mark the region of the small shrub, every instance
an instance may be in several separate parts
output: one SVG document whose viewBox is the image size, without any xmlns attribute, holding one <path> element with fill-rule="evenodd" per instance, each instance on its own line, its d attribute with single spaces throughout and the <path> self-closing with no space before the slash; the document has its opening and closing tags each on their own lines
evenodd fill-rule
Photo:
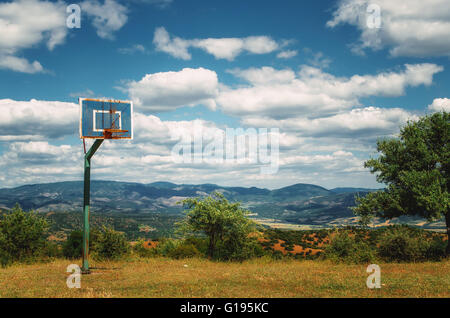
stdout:
<svg viewBox="0 0 450 318">
<path fill-rule="evenodd" d="M 150 248 L 146 246 L 146 242 L 144 239 L 141 239 L 134 245 L 133 250 L 134 252 L 141 257 L 150 257 L 155 256 L 156 252 L 156 248 Z"/>
<path fill-rule="evenodd" d="M 445 257 L 447 244 L 446 243 L 441 237 L 437 236 L 435 236 L 429 243 L 428 247 L 426 250 L 426 258 L 428 259 L 437 261 Z"/>
<path fill-rule="evenodd" d="M 9 258 L 13 261 L 30 261 L 41 255 L 46 243 L 45 235 L 48 228 L 48 225 L 45 219 L 33 211 L 27 212 L 23 211 L 18 204 L 12 209 L 12 210 L 1 215 L 0 224 L 0 250 L 2 250 L 3 258 Z"/>
<path fill-rule="evenodd" d="M 47 241 L 43 247 L 41 251 L 41 257 L 46 258 L 58 258 L 63 256 L 61 245 L 57 243 L 49 241 Z"/>
<path fill-rule="evenodd" d="M 0 251 L 0 265 L 2 268 L 6 268 L 7 267 L 12 263 L 12 259 L 10 255 L 9 255 L 3 251 Z"/>
<path fill-rule="evenodd" d="M 274 250 L 271 255 L 272 258 L 278 260 L 282 259 L 284 255 L 283 254 L 282 252 L 278 250 Z"/>
<path fill-rule="evenodd" d="M 242 262 L 242 261 L 257 257 L 260 257 L 266 254 L 265 250 L 258 241 L 254 238 L 247 238 L 245 239 L 234 240 L 220 241 L 217 245 L 217 254 L 215 258 L 219 260 L 226 261 L 237 261 Z"/>
<path fill-rule="evenodd" d="M 63 256 L 69 259 L 77 259 L 82 257 L 82 251 L 83 235 L 82 231 L 79 231 L 75 230 L 77 231 L 72 231 L 66 241 L 64 242 L 63 247 Z"/>
<path fill-rule="evenodd" d="M 73 230 L 69 235 L 67 239 L 62 246 L 62 255 L 69 259 L 78 259 L 82 257 L 83 241 L 83 232 L 79 230 Z M 97 241 L 98 242 L 101 232 L 97 229 L 92 229 L 89 234 L 89 248 L 91 253 L 95 251 Z"/>
<path fill-rule="evenodd" d="M 285 247 L 285 250 L 288 251 L 293 251 L 294 250 L 294 246 L 293 245 L 289 245 Z"/>
<path fill-rule="evenodd" d="M 12 258 L 7 251 L 1 248 L 0 249 L 0 265 L 3 269 L 12 263 Z M 0 231 L 0 247 L 5 246 L 5 241 L 6 241 L 2 233 Z"/>
<path fill-rule="evenodd" d="M 95 242 L 95 248 L 94 250 L 96 259 L 109 259 L 107 260 L 119 259 L 126 255 L 130 252 L 130 247 L 129 243 L 126 239 L 124 232 L 119 232 L 107 227 L 103 227 L 103 230 L 101 231 L 97 242 Z"/>
<path fill-rule="evenodd" d="M 445 243 L 438 238 L 434 239 L 427 238 L 425 233 L 423 231 L 405 226 L 393 226 L 387 229 L 379 238 L 379 253 L 381 257 L 388 261 L 403 262 L 412 262 L 423 261 L 429 259 L 438 259 L 444 255 L 445 251 Z"/>
<path fill-rule="evenodd" d="M 205 237 L 196 237 L 192 236 L 185 239 L 183 244 L 192 244 L 202 255 L 206 255 L 207 254 L 208 246 L 208 239 Z"/>
<path fill-rule="evenodd" d="M 162 256 L 169 257 L 170 252 L 178 247 L 181 243 L 181 241 L 170 238 L 163 238 L 157 246 L 156 249 L 156 254 Z"/>
<path fill-rule="evenodd" d="M 171 250 L 168 254 L 169 257 L 177 259 L 190 258 L 195 257 L 199 257 L 202 255 L 201 254 L 195 246 L 191 244 L 183 244 L 179 245 L 175 248 Z"/>
<path fill-rule="evenodd" d="M 324 256 L 329 259 L 335 262 L 358 263 L 363 263 L 372 262 L 376 257 L 376 253 L 374 247 L 371 246 L 363 241 L 357 240 L 349 235 L 347 231 L 343 231 L 338 233 L 331 239 L 331 243 L 325 248 Z"/>
</svg>

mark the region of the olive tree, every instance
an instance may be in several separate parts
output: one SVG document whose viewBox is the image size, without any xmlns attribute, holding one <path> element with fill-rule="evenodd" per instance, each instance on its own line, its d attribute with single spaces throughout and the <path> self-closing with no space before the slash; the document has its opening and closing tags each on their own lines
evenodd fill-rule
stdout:
<svg viewBox="0 0 450 318">
<path fill-rule="evenodd" d="M 235 259 L 246 258 L 241 255 L 247 252 L 252 239 L 247 236 L 255 229 L 255 223 L 246 217 L 249 212 L 241 207 L 240 203 L 230 203 L 220 192 L 215 193 L 202 199 L 196 198 L 188 198 L 180 202 L 187 209 L 185 219 L 178 224 L 178 230 L 182 232 L 201 233 L 208 237 L 208 248 L 207 253 L 209 257 L 214 258 Z M 219 251 L 222 251 L 222 255 L 217 255 Z"/>
</svg>

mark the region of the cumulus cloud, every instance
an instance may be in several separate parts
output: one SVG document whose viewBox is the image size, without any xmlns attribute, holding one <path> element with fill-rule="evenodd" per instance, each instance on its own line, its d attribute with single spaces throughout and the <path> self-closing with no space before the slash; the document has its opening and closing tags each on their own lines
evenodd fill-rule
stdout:
<svg viewBox="0 0 450 318">
<path fill-rule="evenodd" d="M 364 49 L 369 48 L 377 50 L 388 46 L 391 56 L 412 56 L 417 57 L 450 56 L 450 2 L 446 0 L 432 0 L 428 1 L 412 0 L 405 3 L 399 1 L 379 0 L 375 2 L 381 11 L 381 28 L 369 28 L 367 22 L 368 17 L 367 8 L 373 2 L 369 0 L 341 0 L 331 20 L 327 22 L 327 26 L 333 28 L 340 24 L 349 24 L 358 28 L 361 33 L 359 42 L 353 45 L 354 52 L 363 53 Z"/>
<path fill-rule="evenodd" d="M 66 24 L 66 3 L 62 1 L 55 2 L 42 0 L 17 0 L 0 4 L 0 69 L 4 69 L 31 74 L 45 72 L 44 68 L 39 61 L 29 61 L 20 55 L 24 50 L 44 44 L 51 50 L 64 43 L 68 32 Z M 103 4 L 96 0 L 86 0 L 81 3 L 82 11 L 92 19 L 92 23 L 101 38 L 114 39 L 113 33 L 123 27 L 127 20 L 127 8 L 114 0 L 105 0 Z"/>
<path fill-rule="evenodd" d="M 260 175 L 260 164 L 245 163 L 227 160 L 221 165 L 202 162 L 198 163 L 178 163 L 174 161 L 172 150 L 175 145 L 200 132 L 203 138 L 204 150 L 216 135 L 225 133 L 225 127 L 219 127 L 214 123 L 203 120 L 177 121 L 162 120 L 156 116 L 135 112 L 134 118 L 135 132 L 135 139 L 131 141 L 105 141 L 93 160 L 92 174 L 98 179 L 142 182 L 146 183 L 156 180 L 165 180 L 180 183 L 190 183 L 194 180 L 199 183 L 217 183 L 225 185 L 244 185 L 251 186 L 262 184 L 273 187 L 286 185 L 290 183 L 305 182 L 317 183 L 318 177 L 329 185 L 355 185 L 355 180 L 359 177 L 363 183 L 368 181 L 362 178 L 367 173 L 362 171 L 362 159 L 354 155 L 350 147 L 343 147 L 342 143 L 320 141 L 312 137 L 300 137 L 294 132 L 283 128 L 284 132 L 280 132 L 280 171 L 275 175 Z M 65 140 L 56 144 L 41 138 L 50 138 L 49 131 L 56 131 L 55 136 L 68 135 L 77 136 L 76 129 L 78 121 L 78 105 L 68 103 L 39 101 L 21 102 L 2 100 L 0 108 L 5 109 L 4 104 L 8 104 L 7 120 L 9 129 L 0 132 L 0 137 L 9 137 L 5 134 L 16 133 L 16 139 L 2 139 L 7 150 L 0 156 L 0 167 L 4 173 L 0 179 L 0 186 L 15 186 L 21 184 L 82 179 L 82 146 Z M 339 171 L 338 182 L 330 176 L 335 175 Z M 61 122 L 61 113 L 67 121 Z M 41 118 L 45 118 L 47 122 L 40 123 Z M 70 133 L 70 125 L 76 130 Z M 6 127 L 5 123 L 1 122 L 0 127 Z M 71 110 L 62 112 L 65 107 Z M 12 110 L 16 111 L 13 115 L 9 114 Z M 194 153 L 199 150 L 193 147 Z M 35 110 L 43 110 L 41 114 Z M 353 146 L 357 143 L 352 139 Z"/>
<path fill-rule="evenodd" d="M 126 23 L 128 19 L 127 12 L 128 14 L 128 9 L 115 0 L 105 0 L 103 4 L 96 0 L 87 0 L 81 3 L 82 12 L 86 12 L 89 17 L 91 17 L 93 26 L 97 29 L 97 35 L 102 38 L 111 40 L 114 39 L 114 33 L 123 27 Z"/>
<path fill-rule="evenodd" d="M 78 126 L 79 114 L 79 108 L 78 104 L 55 101 L 40 101 L 33 99 L 29 101 L 17 101 L 9 99 L 2 99 L 0 102 L 0 112 L 3 116 L 0 116 L 0 135 L 2 140 L 19 140 L 33 136 L 32 139 L 55 138 L 59 138 L 66 135 L 76 134 Z"/>
<path fill-rule="evenodd" d="M 168 111 L 185 106 L 193 106 L 198 104 L 202 104 L 214 110 L 216 106 L 214 99 L 218 93 L 218 81 L 217 74 L 213 71 L 202 68 L 193 69 L 191 68 L 185 68 L 177 72 L 163 72 L 145 75 L 140 81 L 133 81 L 128 83 L 128 91 L 130 96 L 135 103 L 138 109 L 143 112 L 155 112 Z"/>
<path fill-rule="evenodd" d="M 242 70 L 238 68 L 229 70 L 227 71 L 237 77 L 241 78 L 250 83 L 254 85 L 262 85 L 281 84 L 285 84 L 290 83 L 295 80 L 296 76 L 295 72 L 290 69 L 277 70 L 272 67 L 265 66 L 260 68 L 251 68 Z"/>
<path fill-rule="evenodd" d="M 435 112 L 443 111 L 450 112 L 450 99 L 448 98 L 437 98 L 433 100 L 432 104 L 428 105 L 428 109 L 432 111 L 437 111 Z"/>
<path fill-rule="evenodd" d="M 0 178 L 0 182 L 1 186 L 14 186 L 26 184 L 43 183 L 72 180 L 82 178 L 82 166 L 79 164 L 82 159 L 82 148 L 66 144 L 57 146 L 50 144 L 46 141 L 30 141 L 26 142 L 13 142 L 8 145 L 8 149 L 0 157 L 0 168 L 4 171 L 3 178 Z"/>
<path fill-rule="evenodd" d="M 225 59 L 231 61 L 244 52 L 255 54 L 266 54 L 278 50 L 282 45 L 278 44 L 275 40 L 267 36 L 251 36 L 243 38 L 217 38 L 195 39 L 184 39 L 176 36 L 171 37 L 164 27 L 160 27 L 155 29 L 153 43 L 158 51 L 166 52 L 176 58 L 179 58 L 185 60 L 191 60 L 191 55 L 188 49 L 192 47 L 201 49 L 212 55 L 217 59 Z"/>
<path fill-rule="evenodd" d="M 269 67 L 264 67 L 259 69 L 239 70 L 231 71 L 236 75 L 247 81 L 250 85 L 236 88 L 224 87 L 215 101 L 228 114 L 239 116 L 266 116 L 280 119 L 304 114 L 312 116 L 331 114 L 360 105 L 359 99 L 368 96 L 386 96 L 393 97 L 403 95 L 407 87 L 413 87 L 421 85 L 431 85 L 434 74 L 443 70 L 443 67 L 433 64 L 426 63 L 422 64 L 405 64 L 404 70 L 384 72 L 374 75 L 354 75 L 350 77 L 337 77 L 318 68 L 303 65 L 293 78 L 293 72 L 288 70 L 279 70 Z"/>
<path fill-rule="evenodd" d="M 35 73 L 43 72 L 44 70 L 43 66 L 37 61 L 30 62 L 24 58 L 20 58 L 16 56 L 9 55 L 3 56 L 0 55 L 0 68 L 13 70 L 14 71 L 32 74 Z"/>
<path fill-rule="evenodd" d="M 34 0 L 18 0 L 13 2 L 1 3 L 0 6 L 0 68 L 27 73 L 38 73 L 44 71 L 42 65 L 37 61 L 30 62 L 24 58 L 17 56 L 22 50 L 36 46 L 44 42 L 48 49 L 52 50 L 58 45 L 63 43 L 67 34 L 65 6 L 63 2 L 54 2 Z"/>
<path fill-rule="evenodd" d="M 191 54 L 187 51 L 190 44 L 189 41 L 183 39 L 178 37 L 171 38 L 169 34 L 164 27 L 160 27 L 155 29 L 154 35 L 153 42 L 156 47 L 158 51 L 166 52 L 176 58 L 181 58 L 179 59 L 187 60 L 191 59 Z"/>
<path fill-rule="evenodd" d="M 370 106 L 372 107 L 359 108 L 329 116 L 310 119 L 306 117 L 302 117 L 279 120 L 268 118 L 259 118 L 255 117 L 244 119 L 243 123 L 247 125 L 260 127 L 267 126 L 276 126 L 285 131 L 295 132 L 303 136 L 314 137 L 341 137 L 354 139 L 392 135 L 398 132 L 400 126 L 404 124 L 409 120 L 417 120 L 419 117 L 401 108 L 382 108 Z"/>
</svg>

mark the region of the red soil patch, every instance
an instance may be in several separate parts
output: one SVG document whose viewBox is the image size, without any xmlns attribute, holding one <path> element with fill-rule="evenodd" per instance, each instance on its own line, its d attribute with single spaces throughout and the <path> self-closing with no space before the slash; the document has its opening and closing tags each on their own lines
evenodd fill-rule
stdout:
<svg viewBox="0 0 450 318">
<path fill-rule="evenodd" d="M 157 244 L 158 245 L 159 242 L 157 241 L 148 240 L 150 241 L 146 241 L 143 243 L 143 247 L 146 248 L 150 249 L 155 248 L 156 248 Z M 137 243 L 135 240 L 134 242 L 130 242 L 131 247 L 132 246 L 135 246 Z"/>
<path fill-rule="evenodd" d="M 293 255 L 298 254 L 303 254 L 305 257 L 307 252 L 311 255 L 315 255 L 320 252 L 324 251 L 321 249 L 305 248 L 300 245 L 298 245 L 294 244 L 292 248 L 294 249 L 291 251 L 285 250 L 287 249 L 281 245 L 286 243 L 285 242 L 284 240 L 278 240 L 278 242 L 269 247 L 276 251 L 280 251 L 283 255 L 287 255 L 289 253 Z M 263 238 L 262 238 L 257 239 L 261 242 L 266 242 L 270 240 Z"/>
</svg>

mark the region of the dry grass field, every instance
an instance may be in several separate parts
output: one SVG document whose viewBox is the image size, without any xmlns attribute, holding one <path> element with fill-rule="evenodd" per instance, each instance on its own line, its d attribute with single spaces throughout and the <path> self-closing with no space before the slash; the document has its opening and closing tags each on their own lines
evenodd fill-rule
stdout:
<svg viewBox="0 0 450 318">
<path fill-rule="evenodd" d="M 0 297 L 172 297 L 237 297 L 241 298 L 254 297 L 387 297 L 450 297 L 450 261 L 400 264 L 380 264 L 382 289 L 373 290 L 366 288 L 366 265 L 338 265 L 325 261 L 313 261 L 257 259 L 240 263 L 213 262 L 203 259 L 174 260 L 165 258 L 139 258 L 126 261 L 102 263 L 91 262 L 94 268 L 91 275 L 82 275 L 80 289 L 69 289 L 66 285 L 68 260 L 57 260 L 47 263 L 41 263 L 30 265 L 16 264 L 4 269 L 0 269 Z"/>
</svg>

